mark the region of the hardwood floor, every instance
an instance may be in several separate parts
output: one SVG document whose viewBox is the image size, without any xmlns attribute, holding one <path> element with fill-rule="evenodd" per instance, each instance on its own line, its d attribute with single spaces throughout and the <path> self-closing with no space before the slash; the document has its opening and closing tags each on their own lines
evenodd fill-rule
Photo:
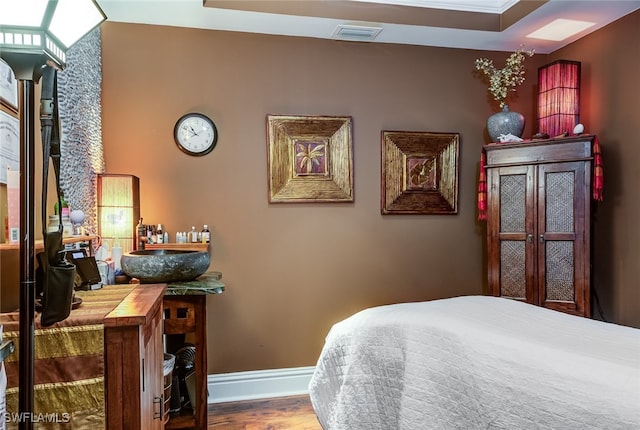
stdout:
<svg viewBox="0 0 640 430">
<path fill-rule="evenodd" d="M 322 430 L 307 395 L 269 399 L 212 404 L 208 406 L 208 430 Z"/>
</svg>

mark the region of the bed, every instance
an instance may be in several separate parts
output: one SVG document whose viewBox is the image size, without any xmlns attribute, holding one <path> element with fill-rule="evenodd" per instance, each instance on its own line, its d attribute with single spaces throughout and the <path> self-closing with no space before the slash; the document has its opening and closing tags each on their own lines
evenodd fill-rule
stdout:
<svg viewBox="0 0 640 430">
<path fill-rule="evenodd" d="M 640 330 L 569 315 L 509 299 L 485 296 L 466 296 L 425 302 L 397 304 L 366 309 L 334 325 L 329 332 L 309 385 L 310 399 L 324 430 L 466 429 L 590 429 L 595 430 L 640 429 Z"/>
</svg>

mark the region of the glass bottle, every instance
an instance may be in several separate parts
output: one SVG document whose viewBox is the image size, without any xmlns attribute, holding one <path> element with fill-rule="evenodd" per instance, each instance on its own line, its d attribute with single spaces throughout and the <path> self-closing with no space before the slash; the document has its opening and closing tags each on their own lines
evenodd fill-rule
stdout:
<svg viewBox="0 0 640 430">
<path fill-rule="evenodd" d="M 202 243 L 210 243 L 210 230 L 208 229 L 208 225 L 205 224 L 201 233 L 201 239 Z"/>
<path fill-rule="evenodd" d="M 163 243 L 164 239 L 164 232 L 162 226 L 162 224 L 158 224 L 156 230 L 156 243 L 160 243 L 159 244 Z"/>
<path fill-rule="evenodd" d="M 152 225 L 147 225 L 147 243 L 152 243 L 150 244 L 156 243 L 152 240 L 153 238 L 153 231 L 154 229 Z"/>
<path fill-rule="evenodd" d="M 157 243 L 157 239 L 156 230 L 155 226 L 151 225 L 149 230 L 148 231 L 149 238 L 149 242 L 153 244 Z"/>
<path fill-rule="evenodd" d="M 198 241 L 198 234 L 195 228 L 195 226 L 192 226 L 189 236 L 188 241 L 192 243 L 197 243 Z"/>
<path fill-rule="evenodd" d="M 145 244 L 147 240 L 146 231 L 146 227 L 143 223 L 143 218 L 141 217 L 137 226 L 137 249 L 142 250 L 146 249 L 145 248 Z"/>
</svg>

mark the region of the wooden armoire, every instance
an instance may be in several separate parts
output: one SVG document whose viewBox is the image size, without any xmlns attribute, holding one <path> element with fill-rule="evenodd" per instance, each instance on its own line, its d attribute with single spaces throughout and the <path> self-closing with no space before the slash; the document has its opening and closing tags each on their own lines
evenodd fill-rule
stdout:
<svg viewBox="0 0 640 430">
<path fill-rule="evenodd" d="M 486 163 L 487 205 L 488 281 L 491 294 L 515 299 L 556 310 L 590 318 L 590 279 L 591 263 L 590 242 L 592 199 L 592 171 L 594 135 L 568 137 L 517 143 L 497 143 L 485 145 Z"/>
</svg>

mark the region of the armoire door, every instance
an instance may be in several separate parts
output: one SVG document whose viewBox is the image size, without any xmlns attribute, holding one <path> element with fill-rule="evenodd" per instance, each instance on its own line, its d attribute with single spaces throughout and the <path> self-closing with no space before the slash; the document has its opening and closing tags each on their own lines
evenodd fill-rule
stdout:
<svg viewBox="0 0 640 430">
<path fill-rule="evenodd" d="M 535 193 L 536 171 L 535 166 L 512 166 L 489 169 L 488 176 L 489 195 L 488 204 L 488 257 L 489 261 L 488 282 L 493 295 L 507 297 L 534 303 L 538 301 L 535 275 L 536 271 L 535 240 L 537 219 Z"/>
<path fill-rule="evenodd" d="M 550 308 L 580 315 L 589 316 L 590 302 L 587 294 L 589 281 L 589 211 L 590 197 L 587 192 L 590 188 L 589 163 L 582 161 L 538 165 L 538 253 L 538 286 L 540 305 Z"/>
</svg>

